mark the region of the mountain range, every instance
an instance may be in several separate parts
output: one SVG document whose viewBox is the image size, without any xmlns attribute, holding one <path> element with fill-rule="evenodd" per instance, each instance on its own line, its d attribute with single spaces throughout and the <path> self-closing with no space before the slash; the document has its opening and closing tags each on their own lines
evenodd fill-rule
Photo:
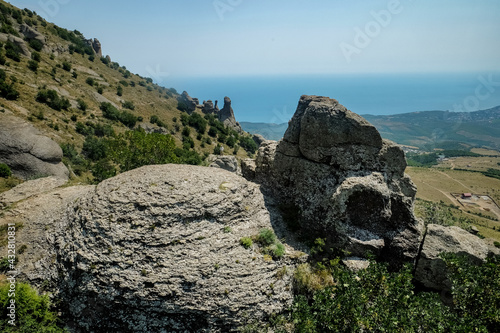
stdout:
<svg viewBox="0 0 500 333">
<path fill-rule="evenodd" d="M 473 147 L 485 147 L 498 150 L 500 146 L 500 105 L 489 109 L 471 112 L 429 111 L 423 111 L 390 115 L 362 115 L 366 119 L 376 127 L 383 137 L 403 145 L 413 146 L 425 150 L 431 150 L 435 148 L 448 149 L 469 149 Z M 260 134 L 270 140 L 280 140 L 289 124 L 276 124 L 241 122 L 242 129 L 255 134 Z"/>
</svg>

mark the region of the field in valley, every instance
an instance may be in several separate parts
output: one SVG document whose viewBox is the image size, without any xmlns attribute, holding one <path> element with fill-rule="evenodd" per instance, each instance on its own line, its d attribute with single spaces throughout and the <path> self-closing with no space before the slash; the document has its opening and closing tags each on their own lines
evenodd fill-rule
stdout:
<svg viewBox="0 0 500 333">
<path fill-rule="evenodd" d="M 417 187 L 417 198 L 415 210 L 420 217 L 427 218 L 436 218 L 435 211 L 442 211 L 442 214 L 438 214 L 442 224 L 454 224 L 466 228 L 475 225 L 482 236 L 500 241 L 500 210 L 495 204 L 500 203 L 500 180 L 495 178 L 487 177 L 480 173 L 440 168 L 428 168 L 408 167 L 406 171 Z M 477 195 L 472 200 L 457 200 L 456 194 L 471 193 Z M 486 196 L 492 199 L 487 201 Z"/>
</svg>

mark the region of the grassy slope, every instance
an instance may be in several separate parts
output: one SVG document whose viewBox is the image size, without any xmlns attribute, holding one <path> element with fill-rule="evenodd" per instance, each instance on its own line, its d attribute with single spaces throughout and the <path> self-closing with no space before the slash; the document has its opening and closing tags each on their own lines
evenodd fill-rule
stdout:
<svg viewBox="0 0 500 333">
<path fill-rule="evenodd" d="M 29 58 L 22 56 L 20 63 L 7 58 L 7 63 L 0 68 L 6 72 L 8 77 L 12 76 L 16 78 L 15 89 L 21 93 L 17 101 L 10 101 L 0 98 L 0 107 L 13 112 L 17 116 L 32 121 L 33 125 L 39 129 L 59 143 L 73 143 L 80 148 L 85 138 L 76 132 L 75 127 L 76 122 L 96 121 L 111 124 L 118 133 L 129 129 L 118 123 L 102 118 L 102 113 L 99 108 L 100 102 L 96 97 L 97 91 L 97 86 L 91 86 L 86 83 L 87 78 L 92 77 L 97 84 L 103 88 L 102 96 L 121 108 L 121 102 L 130 100 L 135 106 L 135 110 L 131 112 L 136 116 L 142 116 L 145 122 L 149 123 L 150 115 L 157 115 L 174 137 L 179 147 L 183 138 L 181 134 L 182 124 L 179 131 L 175 129 L 173 117 L 180 119 L 181 111 L 177 109 L 177 94 L 173 94 L 167 89 L 152 83 L 147 83 L 145 78 L 132 74 L 128 79 L 118 70 L 104 64 L 97 56 L 93 62 L 88 56 L 75 53 L 71 54 L 67 51 L 55 56 L 42 51 L 39 68 L 36 73 L 27 68 Z M 56 111 L 36 101 L 36 96 L 40 88 L 53 89 L 71 101 L 72 107 L 67 111 Z M 71 43 L 56 35 L 53 24 L 42 25 L 43 20 L 35 15 L 33 19 L 38 22 L 33 27 L 44 35 L 48 39 L 46 44 L 50 47 L 60 46 L 67 49 Z M 217 144 L 216 140 L 204 148 L 200 148 L 200 141 L 196 139 L 196 132 L 192 131 L 191 136 L 195 143 L 195 150 L 200 153 L 207 152 L 211 153 Z M 76 99 L 82 99 L 89 106 L 85 114 L 76 107 Z M 122 86 L 123 94 L 120 98 L 117 94 L 117 88 L 122 80 L 128 81 L 129 87 Z M 61 69 L 63 61 L 70 63 L 72 68 L 70 72 Z M 247 157 L 246 152 L 241 148 L 236 156 Z M 44 120 L 38 120 L 36 115 L 43 111 Z M 225 145 L 225 153 L 233 153 L 232 149 Z M 70 120 L 73 115 L 77 117 L 76 121 Z M 73 78 L 73 72 L 77 73 L 77 78 Z M 14 7 L 2 1 L 5 6 Z M 135 83 L 135 87 L 130 86 L 131 81 Z M 28 18 L 27 14 L 23 15 L 23 19 Z M 138 85 L 142 81 L 146 86 Z M 57 74 L 52 76 L 53 69 Z M 54 129 L 56 123 L 59 130 Z M 125 72 L 124 66 L 121 70 Z"/>
</svg>

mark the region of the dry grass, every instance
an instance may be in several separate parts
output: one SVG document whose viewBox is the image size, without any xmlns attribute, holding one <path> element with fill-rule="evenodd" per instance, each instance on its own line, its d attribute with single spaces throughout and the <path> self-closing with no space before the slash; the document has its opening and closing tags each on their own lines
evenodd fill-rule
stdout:
<svg viewBox="0 0 500 333">
<path fill-rule="evenodd" d="M 451 158 L 448 160 L 440 162 L 436 167 L 438 168 L 459 169 L 471 170 L 480 171 L 485 171 L 491 168 L 496 169 L 500 169 L 500 156 L 498 157 L 459 157 Z"/>
</svg>

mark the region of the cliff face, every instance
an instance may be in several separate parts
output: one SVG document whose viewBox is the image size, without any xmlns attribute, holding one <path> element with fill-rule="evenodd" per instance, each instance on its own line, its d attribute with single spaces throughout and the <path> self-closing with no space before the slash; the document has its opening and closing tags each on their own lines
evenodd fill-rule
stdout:
<svg viewBox="0 0 500 333">
<path fill-rule="evenodd" d="M 302 96 L 297 109 L 282 140 L 278 142 L 269 141 L 261 145 L 254 167 L 251 162 L 243 165 L 245 175 L 252 177 L 277 198 L 288 213 L 294 215 L 302 232 L 327 239 L 328 246 L 345 250 L 353 255 L 364 257 L 370 252 L 382 260 L 390 262 L 394 267 L 398 267 L 404 262 L 415 262 L 423 233 L 423 222 L 416 219 L 412 209 L 416 188 L 404 172 L 406 164 L 403 152 L 398 146 L 381 138 L 377 130 L 359 115 L 353 113 L 333 99 L 315 96 Z"/>
</svg>

